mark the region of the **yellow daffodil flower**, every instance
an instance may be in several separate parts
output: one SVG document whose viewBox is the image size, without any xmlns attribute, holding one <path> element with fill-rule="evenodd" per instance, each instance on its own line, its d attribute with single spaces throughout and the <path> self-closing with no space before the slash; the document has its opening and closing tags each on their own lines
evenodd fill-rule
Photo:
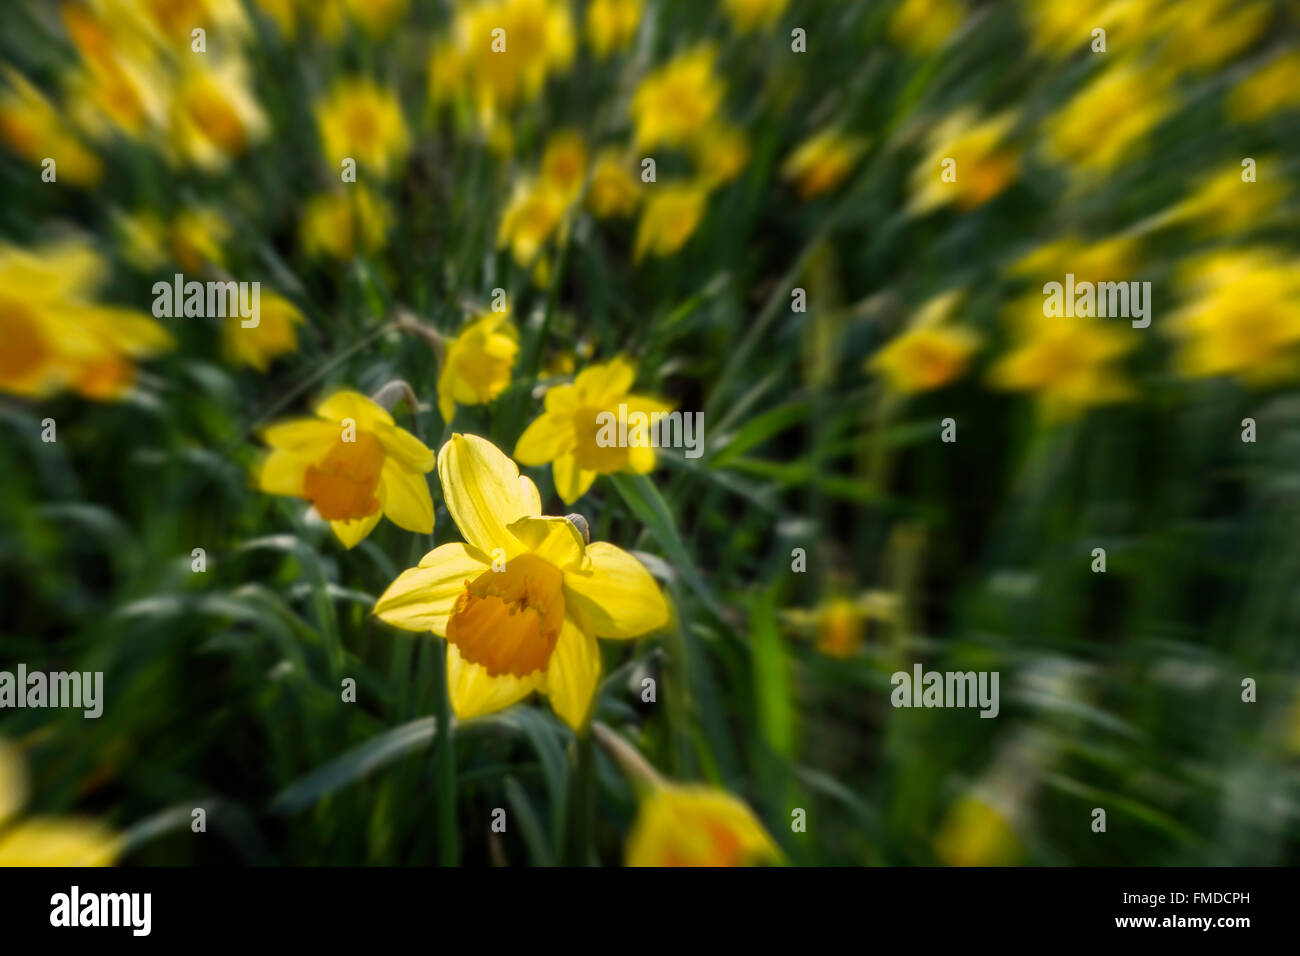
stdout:
<svg viewBox="0 0 1300 956">
<path fill-rule="evenodd" d="M 964 211 L 978 207 L 1002 193 L 1019 174 L 1020 150 L 1007 145 L 1006 140 L 1015 118 L 1008 113 L 981 121 L 973 110 L 961 109 L 938 124 L 927 138 L 927 153 L 913 173 L 911 181 L 911 211 L 923 213 L 949 203 Z M 943 174 L 951 170 L 951 180 Z"/>
<path fill-rule="evenodd" d="M 35 398 L 69 388 L 86 398 L 104 401 L 120 399 L 128 392 L 135 378 L 134 360 L 171 349 L 173 338 L 150 317 L 132 310 L 95 304 L 92 296 L 107 274 L 107 263 L 87 244 L 75 239 L 31 252 L 0 245 L 0 391 Z"/>
<path fill-rule="evenodd" d="M 137 19 L 139 11 L 126 6 L 92 8 L 79 3 L 65 3 L 59 10 L 65 29 L 82 58 L 81 65 L 69 73 L 66 83 L 68 110 L 78 124 L 97 138 L 106 139 L 116 130 L 138 141 L 150 133 L 159 134 L 167 127 L 168 92 L 174 85 L 165 66 L 158 57 L 150 26 Z"/>
<path fill-rule="evenodd" d="M 694 233 L 703 217 L 708 199 L 708 190 L 703 184 L 684 182 L 659 184 L 649 195 L 642 208 L 634 243 L 634 260 L 639 262 L 647 252 L 660 257 L 672 255 L 680 249 Z"/>
<path fill-rule="evenodd" d="M 348 261 L 358 254 L 371 254 L 383 247 L 392 221 L 392 213 L 387 204 L 362 183 L 348 185 L 340 190 L 319 195 L 306 200 L 300 227 L 302 245 L 310 255 L 325 255 L 341 261 Z"/>
<path fill-rule="evenodd" d="M 105 826 L 90 820 L 73 818 L 35 817 L 19 818 L 18 813 L 26 801 L 28 786 L 25 768 L 16 748 L 0 740 L 0 867 L 111 866 L 122 852 L 123 839 Z"/>
<path fill-rule="evenodd" d="M 395 94 L 366 77 L 355 77 L 337 81 L 328 98 L 316 104 L 315 115 L 324 154 L 334 173 L 338 173 L 345 158 L 352 158 L 359 166 L 386 176 L 396 171 L 404 160 L 409 149 L 409 137 L 400 104 Z"/>
<path fill-rule="evenodd" d="M 251 90 L 243 62 L 236 58 L 210 66 L 189 69 L 178 83 L 173 101 L 171 131 L 172 142 L 182 159 L 202 169 L 211 171 L 223 169 L 230 158 L 241 155 L 267 132 L 268 124 Z"/>
<path fill-rule="evenodd" d="M 428 535 L 434 528 L 434 510 L 425 474 L 434 468 L 434 453 L 410 433 L 397 426 L 389 412 L 361 394 L 345 390 L 334 393 L 315 409 L 316 418 L 295 420 L 265 428 L 261 437 L 272 449 L 261 466 L 259 484 L 263 492 L 300 498 L 311 503 L 345 547 L 352 548 L 367 536 L 383 515 L 406 530 Z"/>
<path fill-rule="evenodd" d="M 630 170 L 628 157 L 620 149 L 606 149 L 598 155 L 594 164 L 586 198 L 587 207 L 599 218 L 612 218 L 629 216 L 634 213 L 642 198 L 640 183 Z"/>
<path fill-rule="evenodd" d="M 987 866 L 1005 866 L 1018 864 L 1023 856 L 1023 846 L 1003 815 L 986 801 L 972 795 L 960 799 L 953 805 L 944 819 L 935 838 L 934 851 L 943 864 L 954 867 Z"/>
<path fill-rule="evenodd" d="M 1267 30 L 1274 13 L 1273 5 L 1265 0 L 1182 0 L 1167 5 L 1155 19 L 1150 33 L 1159 40 L 1158 61 L 1159 67 L 1176 71 L 1204 71 L 1221 67 L 1240 55 Z"/>
<path fill-rule="evenodd" d="M 853 170 L 867 146 L 866 138 L 846 134 L 836 128 L 827 128 L 813 135 L 798 146 L 785 161 L 781 171 L 784 179 L 794 182 L 797 194 L 805 201 L 835 190 Z"/>
<path fill-rule="evenodd" d="M 446 637 L 449 696 L 456 715 L 464 719 L 504 709 L 536 690 L 546 695 L 556 713 L 574 730 L 585 726 L 602 669 L 597 638 L 630 640 L 666 626 L 670 610 L 652 577 L 634 557 L 607 542 L 588 543 L 576 524 L 567 518 L 542 516 L 538 489 L 498 448 L 479 436 L 456 434 L 438 453 L 438 471 L 446 505 L 466 542 L 445 544 L 426 554 L 417 567 L 405 570 L 379 598 L 373 613 L 394 627 Z"/>
<path fill-rule="evenodd" d="M 741 129 L 724 123 L 716 123 L 704 132 L 696 143 L 693 151 L 700 181 L 710 188 L 716 188 L 736 178 L 744 169 L 750 158 L 749 140 Z"/>
<path fill-rule="evenodd" d="M 233 361 L 264 373 L 277 357 L 294 352 L 298 344 L 296 327 L 305 321 L 301 313 L 292 302 L 274 293 L 262 292 L 260 296 L 258 325 L 244 328 L 242 317 L 236 315 L 223 320 L 223 338 L 226 351 Z"/>
<path fill-rule="evenodd" d="M 1277 56 L 1266 65 L 1238 82 L 1232 89 L 1227 100 L 1227 115 L 1236 122 L 1253 122 L 1281 111 L 1300 107 L 1300 50 L 1292 50 Z"/>
<path fill-rule="evenodd" d="M 1083 174 L 1100 174 L 1110 171 L 1138 151 L 1150 133 L 1168 112 L 1170 104 L 1163 81 L 1128 64 L 1119 63 L 1104 70 L 1089 82 L 1059 111 L 1047 120 L 1045 134 L 1048 153 Z"/>
<path fill-rule="evenodd" d="M 406 15 L 409 0 L 344 0 L 348 15 L 366 31 L 372 37 L 385 37 Z"/>
<path fill-rule="evenodd" d="M 890 23 L 890 36 L 897 43 L 917 53 L 926 54 L 935 52 L 942 48 L 950 36 L 961 24 L 965 15 L 965 7 L 956 0 L 905 0 L 895 11 Z"/>
<path fill-rule="evenodd" d="M 1191 194 L 1169 211 L 1170 220 L 1191 223 L 1199 233 L 1221 236 L 1232 236 L 1268 223 L 1284 203 L 1286 191 L 1283 181 L 1275 174 L 1280 165 L 1275 159 L 1262 157 L 1256 163 L 1257 181 L 1243 182 L 1241 166 L 1234 162 L 1220 172 L 1202 179 Z"/>
<path fill-rule="evenodd" d="M 1038 290 L 1044 282 L 1062 280 L 1067 273 L 1073 273 L 1077 282 L 1101 282 L 1129 280 L 1139 266 L 1139 242 L 1131 236 L 1116 236 L 1098 241 L 1088 241 L 1074 235 L 1068 235 L 1038 247 L 1015 263 L 1010 270 L 1013 275 L 1023 276 L 1033 280 L 1036 289 L 1030 296 L 1038 300 Z"/>
<path fill-rule="evenodd" d="M 621 357 L 607 363 L 587 366 L 572 383 L 554 386 L 545 393 L 543 414 L 527 427 L 517 443 L 514 458 L 530 467 L 551 463 L 557 492 L 566 504 L 572 504 L 585 493 L 598 475 L 620 472 L 647 473 L 654 469 L 655 453 L 646 435 L 633 436 L 630 425 L 627 447 L 600 443 L 602 412 L 617 416 L 622 405 L 630 423 L 632 412 L 643 412 L 647 417 L 671 411 L 671 406 L 651 398 L 629 394 L 636 375 L 635 367 Z"/>
<path fill-rule="evenodd" d="M 455 406 L 484 404 L 495 399 L 508 387 L 518 351 L 518 332 L 507 312 L 490 311 L 481 315 L 452 340 L 444 342 L 445 354 L 438 382 L 438 403 L 444 422 L 450 423 L 454 417 Z"/>
<path fill-rule="evenodd" d="M 25 160 L 39 166 L 48 158 L 55 160 L 55 172 L 59 180 L 85 187 L 97 185 L 104 171 L 100 160 L 66 125 L 57 111 L 36 88 L 15 71 L 6 68 L 3 73 L 7 86 L 0 94 L 0 140 Z"/>
<path fill-rule="evenodd" d="M 544 244 L 561 228 L 568 205 L 564 196 L 544 182 L 525 180 L 518 182 L 503 214 L 498 230 L 498 247 L 509 247 L 516 263 L 523 268 L 531 267 Z"/>
<path fill-rule="evenodd" d="M 222 247 L 232 234 L 231 228 L 217 208 L 212 206 L 188 207 L 175 217 L 170 228 L 170 249 L 172 258 L 188 272 L 199 273 L 207 266 L 223 267 L 225 263 Z"/>
<path fill-rule="evenodd" d="M 1181 373 L 1192 378 L 1232 375 L 1256 387 L 1294 379 L 1300 371 L 1300 261 L 1268 248 L 1248 248 L 1211 253 L 1193 258 L 1180 269 L 1180 286 L 1188 302 L 1168 323 L 1169 330 L 1182 343 L 1176 363 Z"/>
<path fill-rule="evenodd" d="M 649 789 L 642 801 L 626 845 L 626 864 L 633 867 L 729 867 L 780 862 L 780 850 L 751 810 L 739 799 L 719 789 L 698 785 L 662 784 Z"/>
<path fill-rule="evenodd" d="M 741 34 L 759 30 L 769 30 L 780 18 L 789 4 L 789 0 L 724 0 L 724 8 L 735 30 Z"/>
<path fill-rule="evenodd" d="M 714 70 L 716 51 L 711 45 L 703 45 L 685 52 L 643 78 L 634 94 L 631 111 L 635 127 L 635 140 L 638 148 L 647 149 L 661 145 L 673 148 L 689 146 L 713 120 L 723 99 L 724 89 Z"/>
<path fill-rule="evenodd" d="M 913 319 L 909 328 L 893 339 L 868 361 L 868 368 L 884 375 L 891 388 L 903 394 L 914 394 L 942 387 L 959 378 L 965 371 L 980 342 L 979 336 L 971 329 L 948 322 L 959 300 L 958 293 L 946 293 L 927 302 Z"/>
<path fill-rule="evenodd" d="M 1020 0 L 1027 35 L 1035 51 L 1060 59 L 1091 47 L 1094 29 L 1105 29 L 1108 50 L 1130 48 L 1152 31 L 1151 26 L 1156 20 L 1156 7 L 1162 0 L 1076 0 L 1070 3 L 1058 3 L 1051 0 Z"/>
<path fill-rule="evenodd" d="M 540 182 L 557 193 L 566 204 L 573 202 L 581 193 L 586 175 L 587 159 L 587 147 L 581 136 L 575 132 L 566 130 L 552 134 L 548 139 L 542 157 L 539 176 Z"/>
<path fill-rule="evenodd" d="M 592 0 L 587 9 L 585 29 L 588 43 L 598 58 L 603 59 L 612 53 L 629 45 L 635 36 L 643 10 L 643 0 Z"/>
</svg>

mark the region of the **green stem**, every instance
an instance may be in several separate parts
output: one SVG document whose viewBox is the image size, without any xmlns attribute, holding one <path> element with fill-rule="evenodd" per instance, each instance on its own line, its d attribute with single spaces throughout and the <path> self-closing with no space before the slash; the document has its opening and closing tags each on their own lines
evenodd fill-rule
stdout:
<svg viewBox="0 0 1300 956">
<path fill-rule="evenodd" d="M 433 743 L 435 802 L 440 865 L 458 866 L 460 856 L 457 814 L 454 742 L 454 729 L 451 712 L 447 678 L 445 650 L 439 640 L 433 666 L 437 731 Z"/>
<path fill-rule="evenodd" d="M 591 733 L 587 731 L 579 734 L 576 741 L 576 761 L 572 785 L 573 803 L 573 816 L 569 829 L 571 836 L 572 866 L 589 866 L 593 837 L 595 805 L 594 780 L 594 756 Z"/>
</svg>

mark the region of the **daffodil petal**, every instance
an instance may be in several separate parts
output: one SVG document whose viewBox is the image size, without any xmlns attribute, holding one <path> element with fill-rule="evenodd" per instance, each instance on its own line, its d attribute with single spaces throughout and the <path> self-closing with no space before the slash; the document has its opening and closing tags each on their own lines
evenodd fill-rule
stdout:
<svg viewBox="0 0 1300 956">
<path fill-rule="evenodd" d="M 525 677 L 510 675 L 491 677 L 484 666 L 464 661 L 455 645 L 448 644 L 446 661 L 450 701 L 457 718 L 467 719 L 505 709 L 544 685 L 546 671 L 538 671 Z"/>
<path fill-rule="evenodd" d="M 383 447 L 387 455 L 398 460 L 409 469 L 426 474 L 434 468 L 436 460 L 434 452 L 421 441 L 409 432 L 399 427 L 380 424 L 374 429 L 374 433 Z"/>
<path fill-rule="evenodd" d="M 571 504 L 578 500 L 590 487 L 596 477 L 597 472 L 580 469 L 575 456 L 570 453 L 562 455 L 554 460 L 552 468 L 554 481 L 557 492 L 566 504 Z"/>
<path fill-rule="evenodd" d="M 392 583 L 376 603 L 373 613 L 386 623 L 409 631 L 431 631 L 439 636 L 445 636 L 447 622 L 457 598 L 465 588 L 466 582 L 475 579 L 490 566 L 461 542 L 443 544 L 424 556 L 418 567 L 405 570 Z"/>
<path fill-rule="evenodd" d="M 582 534 L 574 524 L 565 518 L 549 516 L 535 517 L 529 516 L 511 524 L 510 531 L 530 551 L 560 569 L 572 568 L 577 569 L 589 567 L 589 563 L 585 559 L 585 542 Z"/>
<path fill-rule="evenodd" d="M 564 590 L 566 603 L 592 633 L 602 638 L 629 639 L 660 629 L 670 621 L 668 606 L 656 582 L 643 565 L 630 554 L 607 542 L 596 542 L 587 546 L 586 554 L 591 563 L 591 572 L 565 571 Z"/>
<path fill-rule="evenodd" d="M 272 448 L 299 453 L 309 457 L 323 457 L 341 436 L 341 429 L 336 425 L 314 419 L 301 419 L 269 426 L 261 432 L 262 440 Z"/>
<path fill-rule="evenodd" d="M 566 384 L 552 387 L 546 393 L 543 401 L 546 413 L 559 416 L 570 414 L 578 409 L 580 405 L 580 400 L 575 386 Z"/>
<path fill-rule="evenodd" d="M 316 415 L 323 420 L 334 423 L 339 423 L 346 419 L 353 419 L 359 431 L 376 431 L 376 425 L 394 426 L 394 420 L 389 412 L 372 400 L 354 391 L 344 390 L 332 394 L 316 407 Z"/>
<path fill-rule="evenodd" d="M 478 436 L 457 433 L 439 451 L 438 471 L 447 508 L 468 544 L 489 555 L 497 548 L 505 549 L 507 558 L 519 553 L 522 548 L 508 526 L 523 517 L 539 515 L 541 510 L 540 496 L 532 480 L 519 474 L 517 465 L 490 442 Z"/>
<path fill-rule="evenodd" d="M 329 522 L 334 533 L 344 547 L 350 549 L 363 540 L 373 529 L 378 522 L 382 514 L 382 508 L 371 515 L 359 519 L 343 520 L 333 520 Z"/>
<path fill-rule="evenodd" d="M 122 838 L 94 821 L 71 818 L 37 818 L 25 819 L 0 832 L 0 867 L 110 866 L 114 863 L 122 848 Z"/>
<path fill-rule="evenodd" d="M 656 462 L 656 455 L 655 448 L 649 444 L 635 444 L 628 447 L 628 461 L 627 466 L 630 471 L 637 474 L 648 474 L 654 470 Z"/>
<path fill-rule="evenodd" d="M 384 461 L 381 474 L 384 493 L 383 512 L 398 526 L 413 532 L 427 534 L 432 532 L 434 527 L 434 508 L 428 485 L 428 481 L 423 473 L 412 471 L 394 459 L 389 458 Z"/>
<path fill-rule="evenodd" d="M 553 461 L 563 454 L 571 452 L 576 442 L 576 437 L 571 423 L 558 416 L 545 413 L 532 422 L 520 437 L 515 448 L 514 459 L 527 466 L 537 466 Z"/>
<path fill-rule="evenodd" d="M 574 383 L 577 390 L 587 403 L 601 407 L 616 403 L 618 399 L 627 394 L 635 380 L 636 368 L 620 356 L 607 363 L 590 366 L 579 373 Z"/>
<path fill-rule="evenodd" d="M 566 618 L 546 670 L 545 691 L 556 714 L 575 730 L 581 729 L 588 717 L 601 672 L 601 660 L 599 648 L 595 637 L 583 631 L 573 619 Z"/>
</svg>

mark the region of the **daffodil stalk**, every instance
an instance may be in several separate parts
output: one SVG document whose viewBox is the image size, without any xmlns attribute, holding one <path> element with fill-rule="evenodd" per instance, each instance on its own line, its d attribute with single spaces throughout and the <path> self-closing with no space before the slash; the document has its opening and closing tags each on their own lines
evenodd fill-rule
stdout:
<svg viewBox="0 0 1300 956">
<path fill-rule="evenodd" d="M 403 311 L 396 319 L 396 325 L 398 329 L 412 334 L 424 340 L 430 347 L 434 353 L 439 369 L 443 366 L 445 354 L 443 337 L 437 330 L 421 322 L 408 312 Z"/>
<path fill-rule="evenodd" d="M 405 380 L 397 379 L 387 383 L 371 396 L 372 401 L 390 412 L 394 409 L 399 400 L 405 399 L 413 417 L 418 413 L 419 402 L 411 386 Z"/>
<path fill-rule="evenodd" d="M 620 735 L 607 725 L 599 721 L 593 721 L 591 728 L 592 735 L 638 791 L 648 790 L 665 785 L 664 779 L 659 773 L 640 753 Z"/>
</svg>

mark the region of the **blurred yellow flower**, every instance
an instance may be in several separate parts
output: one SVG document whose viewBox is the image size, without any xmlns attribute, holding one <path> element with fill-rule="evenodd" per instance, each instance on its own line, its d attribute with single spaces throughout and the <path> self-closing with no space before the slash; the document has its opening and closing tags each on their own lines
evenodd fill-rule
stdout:
<svg viewBox="0 0 1300 956">
<path fill-rule="evenodd" d="M 637 229 L 634 245 L 634 260 L 639 262 L 647 252 L 657 256 L 668 256 L 678 251 L 695 232 L 704 214 L 708 197 L 707 187 L 693 183 L 666 183 L 654 187 L 643 206 Z"/>
<path fill-rule="evenodd" d="M 724 0 L 724 6 L 727 14 L 736 30 L 741 33 L 770 28 L 780 19 L 790 0 Z"/>
<path fill-rule="evenodd" d="M 479 316 L 453 339 L 444 342 L 445 355 L 440 372 L 437 389 L 440 414 L 448 425 L 453 419 L 456 405 L 475 405 L 488 403 L 496 398 L 508 387 L 518 351 L 518 332 L 507 312 L 488 311 Z"/>
<path fill-rule="evenodd" d="M 831 597 L 821 603 L 814 612 L 798 611 L 783 612 L 783 616 L 797 623 L 811 623 L 817 651 L 825 655 L 847 660 L 857 654 L 866 635 L 869 622 L 894 623 L 898 618 L 898 597 L 886 591 L 871 590 L 854 597 L 839 595 Z"/>
<path fill-rule="evenodd" d="M 428 67 L 428 88 L 431 102 L 438 104 L 449 102 L 464 90 L 467 73 L 467 61 L 453 39 L 444 39 L 434 44 L 430 52 Z"/>
<path fill-rule="evenodd" d="M 130 214 L 115 211 L 114 225 L 122 257 L 135 268 L 143 272 L 150 272 L 168 261 L 168 227 L 159 215 L 151 210 L 141 210 Z"/>
<path fill-rule="evenodd" d="M 1035 50 L 1061 59 L 1084 49 L 1091 49 L 1094 42 L 1093 30 L 1100 29 L 1106 30 L 1106 51 L 1127 48 L 1140 41 L 1145 33 L 1150 32 L 1157 13 L 1156 7 L 1163 0 L 1073 0 L 1069 3 L 1061 3 L 1054 0 L 1019 0 L 1026 23 L 1026 31 Z"/>
<path fill-rule="evenodd" d="M 877 352 L 868 362 L 868 369 L 883 374 L 892 389 L 903 394 L 914 394 L 943 387 L 963 375 L 971 357 L 979 348 L 980 338 L 973 330 L 965 326 L 951 324 L 949 320 L 960 299 L 959 293 L 946 293 L 929 300 L 911 321 L 910 326 Z"/>
<path fill-rule="evenodd" d="M 542 516 L 539 490 L 498 448 L 479 436 L 456 434 L 438 453 L 438 471 L 445 503 L 466 542 L 445 544 L 426 554 L 417 567 L 404 571 L 377 601 L 373 613 L 390 625 L 417 632 L 429 631 L 446 638 L 448 682 L 452 708 L 462 720 L 504 709 L 536 690 L 547 695 L 556 714 L 575 730 L 586 725 L 602 667 L 597 638 L 628 640 L 663 628 L 669 621 L 669 609 L 653 578 L 637 559 L 605 542 L 588 543 L 585 531 L 568 518 Z"/>
<path fill-rule="evenodd" d="M 554 190 L 567 205 L 577 199 L 582 190 L 586 175 L 587 157 L 587 147 L 581 136 L 574 131 L 566 130 L 554 133 L 549 137 L 545 146 L 541 163 L 539 179 L 544 186 Z"/>
<path fill-rule="evenodd" d="M 700 785 L 661 784 L 650 789 L 643 798 L 626 845 L 626 863 L 633 867 L 729 867 L 781 862 L 780 850 L 751 810 L 740 800 L 722 790 Z"/>
<path fill-rule="evenodd" d="M 343 159 L 351 158 L 361 167 L 370 169 L 384 177 L 396 171 L 406 157 L 409 147 L 409 137 L 400 104 L 395 94 L 365 77 L 354 77 L 337 81 L 327 99 L 317 103 L 314 111 L 325 157 L 333 168 L 332 173 L 338 175 Z"/>
<path fill-rule="evenodd" d="M 587 192 L 586 205 L 599 218 L 627 217 L 634 213 L 641 199 L 641 190 L 639 181 L 631 171 L 628 157 L 621 149 L 611 148 L 602 151 L 596 158 Z"/>
<path fill-rule="evenodd" d="M 800 144 L 784 162 L 781 172 L 784 179 L 795 182 L 795 189 L 801 199 L 808 200 L 835 190 L 854 169 L 858 161 L 867 148 L 868 142 L 865 137 L 850 135 L 834 127 L 821 130 Z"/>
<path fill-rule="evenodd" d="M 18 817 L 18 812 L 26 801 L 28 788 L 27 775 L 20 756 L 13 746 L 0 739 L 0 867 L 44 867 L 61 866 L 100 867 L 113 865 L 123 850 L 123 838 L 105 826 L 94 821 L 76 818 Z"/>
<path fill-rule="evenodd" d="M 1208 253 L 1185 262 L 1180 271 L 1180 288 L 1189 303 L 1168 321 L 1168 329 L 1182 342 L 1176 361 L 1181 374 L 1194 378 L 1232 375 L 1253 386 L 1265 386 L 1295 378 L 1300 368 L 1300 261 L 1271 248 L 1254 247 Z"/>
<path fill-rule="evenodd" d="M 1244 182 L 1242 167 L 1233 162 L 1221 172 L 1204 178 L 1190 195 L 1171 209 L 1169 214 L 1172 220 L 1191 222 L 1200 233 L 1221 236 L 1231 236 L 1251 229 L 1267 222 L 1284 201 L 1286 190 L 1275 174 L 1280 165 L 1274 158 L 1260 157 L 1256 164 L 1256 181 Z"/>
<path fill-rule="evenodd" d="M 67 127 L 57 111 L 34 86 L 14 70 L 5 67 L 3 73 L 8 87 L 0 92 L 0 138 L 16 153 L 28 162 L 41 166 L 47 157 L 55 161 L 54 174 L 61 179 L 79 186 L 94 186 L 99 182 L 103 171 L 99 158 L 82 143 L 73 131 Z"/>
<path fill-rule="evenodd" d="M 148 38 L 149 33 L 140 28 L 136 10 L 116 6 L 93 8 L 76 3 L 66 3 L 60 7 L 60 14 L 69 36 L 82 58 L 82 65 L 68 74 L 66 81 L 68 110 L 85 129 L 100 138 L 106 138 L 115 129 L 139 140 L 147 133 L 161 131 L 167 124 L 167 92 L 173 85 Z"/>
<path fill-rule="evenodd" d="M 568 69 L 572 61 L 575 43 L 574 28 L 568 4 L 550 0 L 484 0 L 459 6 L 453 26 L 453 38 L 465 65 L 466 90 L 481 120 L 487 125 L 500 113 L 536 98 L 548 77 Z"/>
<path fill-rule="evenodd" d="M 1059 111 L 1047 120 L 1045 132 L 1048 152 L 1055 158 L 1087 173 L 1103 173 L 1112 169 L 1137 151 L 1150 133 L 1168 112 L 1170 104 L 1163 81 L 1130 65 L 1121 63 L 1107 68 L 1091 80 Z"/>
<path fill-rule="evenodd" d="M 964 5 L 958 0 L 904 0 L 896 9 L 890 24 L 890 36 L 897 43 L 918 53 L 932 53 L 942 48 L 951 34 L 960 26 L 965 15 Z"/>
<path fill-rule="evenodd" d="M 406 14 L 409 0 L 343 0 L 349 16 L 369 34 L 376 37 L 386 36 Z"/>
<path fill-rule="evenodd" d="M 267 132 L 268 124 L 249 87 L 243 61 L 232 59 L 209 66 L 189 69 L 178 83 L 173 101 L 170 133 L 172 141 L 183 160 L 209 171 L 222 169 L 229 158 L 241 155 Z"/>
<path fill-rule="evenodd" d="M 703 132 L 694 145 L 693 149 L 698 179 L 710 188 L 715 188 L 738 177 L 750 159 L 750 144 L 743 130 L 725 123 L 715 123 Z"/>
<path fill-rule="evenodd" d="M 425 474 L 434 468 L 434 453 L 415 437 L 395 424 L 389 411 L 357 392 L 345 390 L 334 393 L 315 408 L 316 418 L 299 419 L 267 427 L 260 436 L 272 450 L 262 463 L 258 485 L 263 492 L 299 498 L 311 503 L 345 547 L 352 548 L 368 535 L 383 514 L 405 530 L 425 534 L 433 532 L 434 510 Z"/>
<path fill-rule="evenodd" d="M 29 251 L 0 245 L 0 357 L 0 391 L 27 397 L 40 397 L 68 388 L 87 398 L 103 401 L 121 399 L 129 390 L 136 376 L 133 360 L 166 351 L 173 345 L 170 335 L 149 317 L 133 310 L 94 304 L 91 296 L 107 274 L 107 263 L 89 246 L 77 239 Z"/>
<path fill-rule="evenodd" d="M 714 71 L 716 51 L 712 45 L 702 45 L 682 53 L 646 76 L 636 89 L 631 106 L 631 112 L 635 127 L 635 141 L 638 148 L 647 149 L 661 145 L 676 148 L 688 146 L 706 129 L 714 118 L 723 99 L 724 87 Z"/>
<path fill-rule="evenodd" d="M 1239 122 L 1249 122 L 1261 119 L 1284 110 L 1294 109 L 1300 105 L 1300 50 L 1292 50 L 1283 53 L 1236 84 L 1227 98 L 1227 112 L 1230 118 Z"/>
<path fill-rule="evenodd" d="M 603 59 L 611 53 L 629 45 L 635 36 L 642 14 L 643 0 L 591 0 L 586 13 L 586 34 L 588 43 L 597 57 Z"/>
<path fill-rule="evenodd" d="M 170 245 L 172 257 L 186 271 L 194 273 L 200 272 L 208 265 L 223 267 L 225 262 L 222 247 L 231 235 L 231 229 L 219 210 L 212 206 L 187 207 L 175 217 L 170 228 Z"/>
<path fill-rule="evenodd" d="M 156 41 L 163 47 L 190 51 L 191 31 L 198 26 L 218 35 L 238 38 L 248 34 L 250 26 L 240 0 L 114 0 L 109 5 L 120 14 L 150 31 Z"/>
<path fill-rule="evenodd" d="M 286 38 L 291 39 L 296 35 L 298 23 L 298 8 L 299 0 L 254 0 L 254 5 L 263 11 L 275 24 L 281 35 Z"/>
<path fill-rule="evenodd" d="M 517 183 L 511 198 L 504 212 L 498 230 L 497 243 L 499 247 L 509 247 L 516 263 L 525 269 L 531 265 L 543 246 L 561 225 L 569 205 L 564 196 L 543 182 L 524 179 Z"/>
<path fill-rule="evenodd" d="M 259 320 L 256 326 L 245 328 L 239 315 L 223 319 L 223 340 L 227 354 L 236 362 L 264 373 L 277 357 L 294 352 L 298 345 L 296 327 L 305 321 L 301 313 L 292 302 L 275 293 L 261 292 L 259 298 Z"/>
<path fill-rule="evenodd" d="M 361 183 L 344 185 L 340 190 L 319 195 L 306 201 L 300 228 L 303 246 L 309 255 L 326 255 L 342 261 L 348 261 L 358 254 L 371 254 L 384 246 L 393 215 L 387 204 Z"/>
<path fill-rule="evenodd" d="M 1038 247 L 1012 265 L 1011 274 L 1027 277 L 1040 284 L 1049 281 L 1061 281 L 1067 273 L 1073 273 L 1077 282 L 1094 282 L 1119 281 L 1128 279 L 1139 265 L 1139 243 L 1135 238 L 1120 236 L 1090 242 L 1074 235 L 1067 235 Z M 1040 303 L 1036 290 L 1030 297 Z"/>
<path fill-rule="evenodd" d="M 987 802 L 971 794 L 961 798 L 955 802 L 944 819 L 935 838 L 934 848 L 937 856 L 945 865 L 956 867 L 1017 865 L 1023 856 L 1023 845 L 1002 815 Z"/>
<path fill-rule="evenodd" d="M 910 208 L 916 212 L 927 212 L 951 202 L 961 211 L 968 211 L 989 201 L 1003 192 L 1019 174 L 1020 150 L 1007 144 L 1008 134 L 1015 121 L 1015 115 L 1007 113 L 981 120 L 973 109 L 963 108 L 950 115 L 934 127 L 927 139 L 927 154 L 913 172 L 911 180 L 912 199 Z"/>
<path fill-rule="evenodd" d="M 1029 297 L 1024 312 L 1014 316 L 1015 347 L 990 370 L 989 381 L 995 388 L 1036 393 L 1046 421 L 1058 421 L 1074 418 L 1092 406 L 1114 403 L 1132 398 L 1133 390 L 1114 366 L 1116 361 L 1135 347 L 1136 341 L 1126 333 L 1127 326 L 1117 327 L 1105 324 L 1108 320 L 1077 316 L 1050 318 L 1043 314 L 1041 300 Z"/>
<path fill-rule="evenodd" d="M 1158 58 L 1160 66 L 1177 70 L 1207 70 L 1222 66 L 1240 54 L 1264 33 L 1273 15 L 1272 5 L 1266 0 L 1179 0 L 1165 6 L 1150 32 L 1161 41 Z"/>
<path fill-rule="evenodd" d="M 519 438 L 513 455 L 519 462 L 530 467 L 551 463 L 557 492 L 566 504 L 572 504 L 588 490 L 598 474 L 625 472 L 643 474 L 654 470 L 655 452 L 647 435 L 633 435 L 630 426 L 627 444 L 604 443 L 600 441 L 602 413 L 618 416 L 621 405 L 628 422 L 637 411 L 649 417 L 671 411 L 671 406 L 656 399 L 629 393 L 636 377 L 636 367 L 620 356 L 607 363 L 590 365 L 579 374 L 573 383 L 553 386 L 545 394 L 543 414 L 533 421 Z"/>
</svg>

